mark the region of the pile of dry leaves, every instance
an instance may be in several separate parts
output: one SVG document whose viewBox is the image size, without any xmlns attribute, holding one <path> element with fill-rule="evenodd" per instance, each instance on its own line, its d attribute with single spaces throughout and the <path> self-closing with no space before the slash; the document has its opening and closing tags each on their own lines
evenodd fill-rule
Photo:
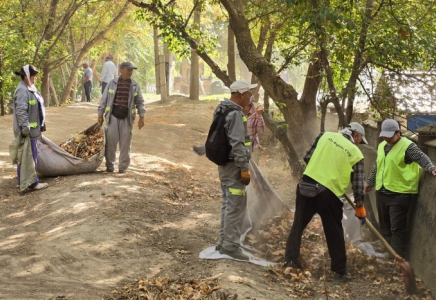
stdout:
<svg viewBox="0 0 436 300">
<path fill-rule="evenodd" d="M 199 281 L 192 279 L 183 279 L 173 280 L 166 278 L 157 278 L 140 280 L 134 283 L 126 285 L 120 290 L 113 291 L 111 297 L 105 299 L 107 300 L 125 300 L 132 299 L 155 300 L 159 300 L 174 299 L 178 300 L 187 299 L 222 299 L 221 295 L 219 291 L 220 287 L 217 281 L 217 276 Z"/>
<path fill-rule="evenodd" d="M 272 281 L 279 281 L 286 286 L 290 297 L 301 298 L 312 298 L 316 296 L 325 295 L 326 298 L 357 299 L 369 298 L 374 299 L 434 299 L 419 278 L 416 279 L 418 288 L 418 295 L 414 296 L 407 295 L 399 267 L 390 259 L 386 258 L 370 257 L 351 245 L 347 245 L 347 268 L 353 279 L 352 283 L 341 286 L 336 286 L 331 284 L 333 274 L 330 270 L 330 259 L 321 221 L 319 216 L 315 216 L 304 232 L 301 247 L 301 259 L 304 269 L 284 268 L 283 264 L 287 238 L 293 221 L 293 213 L 285 208 L 280 215 L 264 221 L 261 226 L 261 230 L 253 234 L 248 235 L 248 242 L 256 248 L 264 252 L 265 259 L 279 263 L 264 275 Z M 379 243 L 374 243 L 374 248 L 379 252 L 384 252 Z"/>
<path fill-rule="evenodd" d="M 60 147 L 72 155 L 76 157 L 88 160 L 94 155 L 98 153 L 103 150 L 104 146 L 104 135 L 100 125 L 97 123 L 86 130 L 82 132 L 77 134 L 69 139 L 65 142 L 59 145 Z"/>
<path fill-rule="evenodd" d="M 280 215 L 264 221 L 258 231 L 247 236 L 248 244 L 256 248 L 264 253 L 263 257 L 269 261 L 278 262 L 276 266 L 267 269 L 264 275 L 270 282 L 280 283 L 288 293 L 290 298 L 359 299 L 433 299 L 430 292 L 426 289 L 421 280 L 417 279 L 418 295 L 411 296 L 406 293 L 400 270 L 391 259 L 370 257 L 351 245 L 347 245 L 347 267 L 354 280 L 348 284 L 340 285 L 332 285 L 332 274 L 330 270 L 330 260 L 320 218 L 315 216 L 304 232 L 302 240 L 301 259 L 304 269 L 284 268 L 283 263 L 286 242 L 293 220 L 293 213 L 285 208 Z M 230 299 L 221 288 L 218 281 L 218 275 L 210 278 L 199 281 L 192 279 L 181 279 L 171 280 L 167 278 L 157 278 L 137 281 L 112 292 L 112 296 L 104 300 L 151 299 Z M 377 252 L 383 252 L 382 248 L 374 243 Z"/>
</svg>

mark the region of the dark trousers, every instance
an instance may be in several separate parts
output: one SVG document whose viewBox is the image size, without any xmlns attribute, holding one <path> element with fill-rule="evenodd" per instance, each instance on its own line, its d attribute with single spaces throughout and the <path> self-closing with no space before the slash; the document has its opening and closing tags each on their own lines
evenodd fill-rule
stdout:
<svg viewBox="0 0 436 300">
<path fill-rule="evenodd" d="M 331 191 L 327 189 L 311 199 L 300 194 L 299 188 L 297 186 L 296 199 L 296 208 L 294 220 L 290 233 L 287 240 L 285 256 L 286 262 L 299 260 L 302 235 L 304 230 L 315 214 L 318 213 L 321 218 L 329 252 L 331 259 L 331 270 L 342 275 L 346 272 L 346 254 L 343 227 L 342 228 L 343 203 Z"/>
<path fill-rule="evenodd" d="M 85 95 L 87 99 L 87 102 L 90 102 L 91 100 L 91 95 L 92 83 L 93 82 L 89 81 L 85 83 L 84 84 Z"/>
<path fill-rule="evenodd" d="M 101 85 L 102 88 L 101 93 L 103 94 L 106 87 L 108 83 L 106 82 L 102 82 L 102 87 Z"/>
<path fill-rule="evenodd" d="M 389 243 L 392 247 L 400 256 L 404 257 L 406 252 L 407 224 L 408 212 L 416 195 L 412 194 L 388 194 L 377 191 L 376 196 L 378 214 L 380 225 L 380 231 L 382 235 Z"/>
<path fill-rule="evenodd" d="M 37 167 L 37 140 L 31 140 L 31 148 L 33 160 L 35 165 L 35 170 Z M 21 173 L 21 169 L 19 165 L 18 164 L 17 169 L 18 185 L 20 185 Z M 39 181 L 39 178 L 37 177 L 35 182 L 31 185 L 30 184 L 29 188 L 33 188 L 38 185 Z"/>
</svg>

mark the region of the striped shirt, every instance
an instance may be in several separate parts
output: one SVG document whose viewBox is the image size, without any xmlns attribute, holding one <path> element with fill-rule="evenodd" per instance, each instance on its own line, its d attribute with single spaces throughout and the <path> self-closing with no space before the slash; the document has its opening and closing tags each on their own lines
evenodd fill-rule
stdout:
<svg viewBox="0 0 436 300">
<path fill-rule="evenodd" d="M 436 168 L 428 156 L 423 152 L 419 148 L 415 143 L 411 143 L 408 147 L 405 152 L 404 163 L 409 164 L 414 162 L 421 166 L 424 170 L 428 172 L 432 172 Z M 366 183 L 373 188 L 376 184 L 377 165 L 375 165 Z M 385 155 L 387 155 L 393 147 L 393 146 L 386 144 L 384 148 Z M 384 187 L 381 189 L 386 189 Z"/>
<path fill-rule="evenodd" d="M 355 202 L 364 202 L 365 197 L 364 190 L 364 160 L 362 159 L 353 166 L 352 168 L 354 172 L 351 173 L 351 181 Z M 318 142 L 321 137 L 325 132 L 321 132 L 317 137 L 314 142 L 304 156 L 303 160 L 308 164 L 316 148 Z M 342 133 L 344 137 L 351 141 L 350 142 L 354 143 L 352 137 L 346 134 Z M 304 181 L 304 176 L 303 179 Z"/>
<path fill-rule="evenodd" d="M 116 92 L 114 99 L 114 105 L 123 107 L 127 108 L 128 106 L 128 101 L 130 89 L 131 81 L 131 79 L 125 80 L 124 80 L 120 77 L 119 76 Z"/>
</svg>

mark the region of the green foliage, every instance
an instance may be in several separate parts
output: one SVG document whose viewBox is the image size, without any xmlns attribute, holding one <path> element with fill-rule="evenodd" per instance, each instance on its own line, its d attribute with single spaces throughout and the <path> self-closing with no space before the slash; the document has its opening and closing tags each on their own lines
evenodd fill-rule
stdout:
<svg viewBox="0 0 436 300">
<path fill-rule="evenodd" d="M 151 12 L 145 9 L 140 9 L 136 11 L 136 16 L 137 20 L 148 22 L 150 25 L 159 29 L 159 35 L 164 42 L 168 44 L 168 49 L 177 54 L 179 58 L 190 58 L 191 50 L 187 36 L 198 44 L 198 52 L 207 52 L 210 56 L 216 54 L 216 50 L 219 46 L 218 41 L 218 32 L 215 27 L 217 23 L 214 21 L 220 17 L 210 13 L 210 7 L 207 2 L 203 2 L 199 7 L 202 11 L 202 18 L 199 30 L 193 23 L 191 14 L 189 21 L 187 18 L 190 14 L 194 6 L 193 1 L 177 1 L 176 5 L 170 7 L 158 6 L 159 15 Z M 218 22 L 222 27 L 224 22 Z M 187 35 L 183 36 L 184 31 Z"/>
<path fill-rule="evenodd" d="M 24 65 L 32 63 L 33 54 L 35 50 L 35 46 L 33 42 L 27 39 L 23 34 L 21 30 L 23 29 L 22 25 L 27 23 L 23 20 L 27 17 L 21 10 L 19 1 L 15 0 L 12 0 L 7 2 L 4 1 L 0 2 L 0 58 L 0 84 L 3 88 L 0 91 L 0 97 L 4 97 L 6 104 L 12 100 L 14 90 L 18 82 L 21 80 L 19 76 L 15 75 L 14 71 L 20 70 Z"/>
</svg>

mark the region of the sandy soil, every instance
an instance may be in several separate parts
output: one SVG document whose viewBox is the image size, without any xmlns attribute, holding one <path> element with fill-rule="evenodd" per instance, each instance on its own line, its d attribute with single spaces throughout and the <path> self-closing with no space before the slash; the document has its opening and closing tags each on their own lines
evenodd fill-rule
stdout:
<svg viewBox="0 0 436 300">
<path fill-rule="evenodd" d="M 135 127 L 133 131 L 132 162 L 127 174 L 104 173 L 104 162 L 95 173 L 44 179 L 50 186 L 45 190 L 19 195 L 16 185 L 15 167 L 10 164 L 8 146 L 13 139 L 11 127 L 12 116 L 0 117 L 0 208 L 2 215 L 0 222 L 0 299 L 101 299 L 108 296 L 114 288 L 141 278 L 157 276 L 168 277 L 204 278 L 222 273 L 220 281 L 223 290 L 238 294 L 239 299 L 288 299 L 287 293 L 280 284 L 274 284 L 263 277 L 265 269 L 248 263 L 239 263 L 227 260 L 211 261 L 197 259 L 199 252 L 216 242 L 219 225 L 220 194 L 216 166 L 203 157 L 198 157 L 192 150 L 192 145 L 204 142 L 216 102 L 192 102 L 184 98 L 164 104 L 158 102 L 147 105 L 146 126 L 140 131 Z M 77 103 L 64 107 L 47 109 L 47 136 L 58 145 L 96 121 L 96 104 Z M 266 174 L 273 184 L 280 183 L 278 191 L 285 201 L 291 202 L 293 185 L 286 181 L 287 172 L 283 161 L 275 159 L 278 154 L 266 155 L 262 159 Z M 249 283 L 243 284 L 237 282 L 232 275 L 249 279 Z M 269 170 L 273 167 L 279 171 Z"/>
<path fill-rule="evenodd" d="M 412 299 L 405 294 L 401 278 L 392 266 L 374 259 L 365 258 L 357 249 L 349 249 L 349 265 L 355 280 L 350 285 L 333 287 L 328 272 L 329 260 L 319 218 L 313 221 L 303 237 L 302 255 L 308 259 L 308 272 L 300 273 L 294 270 L 272 269 L 230 260 L 202 260 L 198 258 L 200 251 L 214 244 L 218 236 L 220 201 L 220 192 L 216 166 L 205 158 L 197 156 L 192 150 L 192 145 L 204 143 L 216 102 L 190 101 L 182 97 L 174 97 L 165 104 L 157 102 L 147 105 L 146 124 L 143 130 L 133 129 L 132 162 L 127 174 L 105 173 L 104 162 L 95 173 L 42 179 L 50 184 L 49 189 L 18 195 L 15 167 L 10 164 L 8 146 L 13 139 L 11 115 L 0 118 L 0 234 L 0 299 L 78 299 L 82 300 L 115 299 L 156 299 L 119 296 L 130 286 L 141 293 L 142 279 L 193 279 L 198 281 L 212 277 L 219 287 L 218 299 L 284 299 L 305 297 L 312 299 Z M 47 137 L 58 145 L 96 122 L 96 104 L 76 103 L 71 105 L 47 110 Z M 258 165 L 286 204 L 293 207 L 295 182 L 291 180 L 280 146 L 266 132 L 261 141 L 268 147 L 259 151 L 260 161 Z M 279 220 L 277 227 L 271 226 L 271 232 L 282 231 L 280 235 L 263 232 L 267 240 L 275 240 L 273 250 L 281 258 L 291 220 Z M 433 299 L 422 285 L 420 299 Z"/>
</svg>

